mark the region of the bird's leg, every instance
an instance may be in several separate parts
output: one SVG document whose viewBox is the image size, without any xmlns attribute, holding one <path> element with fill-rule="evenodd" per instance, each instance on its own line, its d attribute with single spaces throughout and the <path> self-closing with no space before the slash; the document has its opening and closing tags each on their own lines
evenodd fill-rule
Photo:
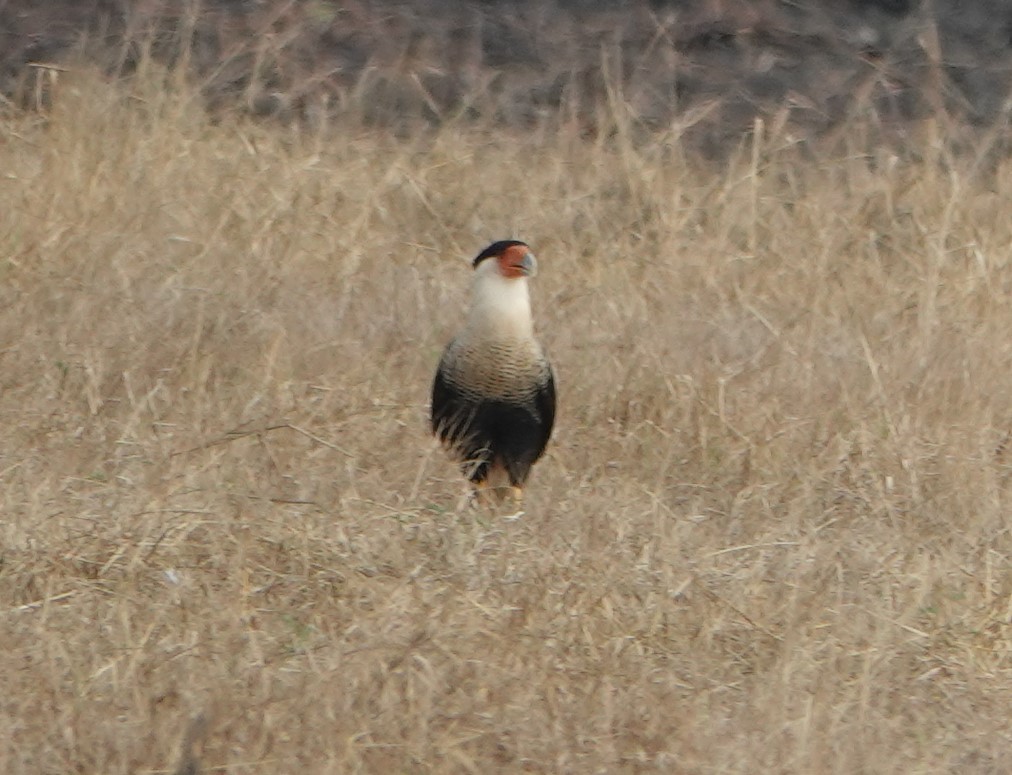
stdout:
<svg viewBox="0 0 1012 775">
<path fill-rule="evenodd" d="M 504 489 L 503 500 L 508 502 L 514 510 L 512 513 L 503 516 L 503 520 L 512 521 L 516 520 L 525 515 L 523 507 L 523 491 L 520 486 L 512 485 Z"/>
<path fill-rule="evenodd" d="M 496 489 L 490 486 L 487 479 L 471 482 L 469 503 L 472 508 L 489 507 L 493 506 L 496 500 Z"/>
<path fill-rule="evenodd" d="M 470 482 L 467 493 L 458 506 L 458 512 L 467 508 L 472 510 L 487 511 L 493 514 L 498 513 L 506 520 L 516 520 L 525 514 L 522 507 L 523 491 L 521 487 L 513 485 L 501 485 L 491 484 L 488 479 Z M 513 509 L 508 513 L 502 516 L 502 510 Z"/>
</svg>

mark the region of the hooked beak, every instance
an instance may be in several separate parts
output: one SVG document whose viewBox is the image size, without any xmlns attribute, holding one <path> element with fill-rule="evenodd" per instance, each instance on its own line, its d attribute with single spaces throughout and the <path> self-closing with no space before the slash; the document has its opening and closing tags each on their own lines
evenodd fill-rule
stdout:
<svg viewBox="0 0 1012 775">
<path fill-rule="evenodd" d="M 524 276 L 533 277 L 537 274 L 537 262 L 535 257 L 532 252 L 527 251 L 523 256 L 518 263 L 514 264 L 514 267 L 521 271 Z"/>
</svg>

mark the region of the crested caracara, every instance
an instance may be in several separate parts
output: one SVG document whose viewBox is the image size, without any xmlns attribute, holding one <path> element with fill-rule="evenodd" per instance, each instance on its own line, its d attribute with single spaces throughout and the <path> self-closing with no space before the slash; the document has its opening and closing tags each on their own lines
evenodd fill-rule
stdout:
<svg viewBox="0 0 1012 775">
<path fill-rule="evenodd" d="M 465 327 L 446 347 L 438 366 L 432 389 L 431 429 L 458 459 L 475 490 L 490 490 L 501 498 L 508 493 L 518 500 L 533 464 L 543 453 L 552 431 L 556 404 L 555 382 L 551 366 L 534 334 L 527 278 L 535 276 L 537 265 L 528 245 L 515 239 L 493 242 L 473 259 L 474 277 L 470 309 Z"/>
</svg>

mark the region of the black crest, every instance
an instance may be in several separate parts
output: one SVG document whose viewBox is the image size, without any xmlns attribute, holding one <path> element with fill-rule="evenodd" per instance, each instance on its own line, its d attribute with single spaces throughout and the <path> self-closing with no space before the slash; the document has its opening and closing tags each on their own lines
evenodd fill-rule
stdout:
<svg viewBox="0 0 1012 775">
<path fill-rule="evenodd" d="M 484 259 L 500 256 L 508 247 L 520 246 L 529 247 L 525 242 L 517 240 L 501 240 L 493 243 L 480 252 L 473 260 L 472 265 L 475 269 Z"/>
</svg>

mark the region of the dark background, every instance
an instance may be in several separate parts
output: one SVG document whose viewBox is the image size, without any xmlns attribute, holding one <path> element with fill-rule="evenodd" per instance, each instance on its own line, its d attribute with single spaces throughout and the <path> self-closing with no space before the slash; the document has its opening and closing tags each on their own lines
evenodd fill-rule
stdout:
<svg viewBox="0 0 1012 775">
<path fill-rule="evenodd" d="M 214 111 L 231 106 L 286 122 L 311 122 L 356 111 L 368 124 L 410 129 L 459 119 L 492 118 L 506 126 L 526 127 L 543 122 L 567 122 L 587 132 L 600 131 L 618 104 L 632 127 L 652 131 L 672 127 L 688 145 L 708 155 L 720 155 L 753 128 L 756 115 L 791 138 L 830 143 L 856 117 L 870 118 L 878 142 L 903 143 L 920 118 L 944 116 L 951 141 L 966 146 L 991 127 L 1003 129 L 1008 117 L 1012 66 L 1012 0 L 793 0 L 638 0 L 488 0 L 351 1 L 293 0 L 166 2 L 159 0 L 44 0 L 0 3 L 0 92 L 9 103 L 38 107 L 41 64 L 94 62 L 112 76 L 129 76 L 148 50 L 166 64 L 184 63 Z"/>
</svg>

